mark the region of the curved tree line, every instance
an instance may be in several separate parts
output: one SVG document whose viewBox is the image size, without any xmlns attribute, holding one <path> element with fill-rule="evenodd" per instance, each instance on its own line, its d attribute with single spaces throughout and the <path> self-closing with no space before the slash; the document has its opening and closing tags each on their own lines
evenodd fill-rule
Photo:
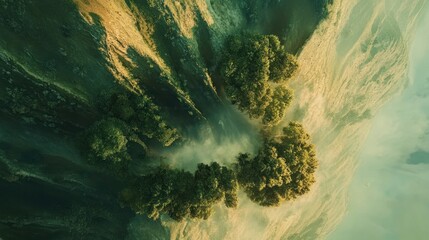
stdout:
<svg viewBox="0 0 429 240">
<path fill-rule="evenodd" d="M 215 162 L 208 164 L 200 163 L 195 172 L 173 169 L 161 165 L 145 176 L 134 176 L 128 169 L 133 157 L 129 153 L 128 148 L 131 143 L 137 144 L 144 151 L 148 151 L 147 142 L 155 142 L 166 147 L 180 138 L 179 131 L 169 125 L 163 117 L 159 108 L 150 98 L 143 95 L 116 93 L 109 96 L 101 105 L 101 109 L 105 114 L 105 118 L 93 124 L 83 135 L 82 150 L 89 163 L 103 166 L 125 178 L 129 186 L 120 193 L 122 203 L 137 213 L 156 219 L 165 214 L 178 221 L 188 218 L 206 219 L 211 215 L 214 205 L 223 202 L 227 208 L 236 208 L 238 204 L 237 192 L 241 188 L 252 201 L 262 206 L 276 206 L 285 201 L 294 199 L 308 192 L 315 181 L 314 174 L 318 164 L 310 137 L 299 122 L 291 122 L 278 134 L 273 133 L 272 129 L 284 116 L 293 98 L 293 92 L 286 84 L 296 71 L 298 67 L 295 57 L 287 53 L 276 36 L 244 34 L 230 37 L 226 41 L 218 67 L 219 75 L 224 83 L 226 97 L 242 111 L 246 113 L 252 118 L 260 119 L 264 126 L 263 143 L 256 155 L 241 153 L 230 166 L 222 166 Z"/>
</svg>

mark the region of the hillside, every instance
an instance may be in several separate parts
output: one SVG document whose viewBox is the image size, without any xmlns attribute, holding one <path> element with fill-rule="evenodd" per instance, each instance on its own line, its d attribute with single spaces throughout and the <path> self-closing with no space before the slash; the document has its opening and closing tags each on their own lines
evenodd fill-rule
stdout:
<svg viewBox="0 0 429 240">
<path fill-rule="evenodd" d="M 117 114 L 112 106 L 120 103 L 121 96 L 128 96 L 127 101 L 142 100 L 147 107 L 139 110 L 149 116 L 137 137 L 132 137 L 133 142 L 128 146 L 133 162 L 130 168 L 137 174 L 144 174 L 155 165 L 166 162 L 175 167 L 195 170 L 197 163 L 213 161 L 210 157 L 224 159 L 243 151 L 254 153 L 260 144 L 258 123 L 251 121 L 229 101 L 224 90 L 224 82 L 218 74 L 218 67 L 224 42 L 229 36 L 245 32 L 276 35 L 289 53 L 297 55 L 323 18 L 327 16 L 327 1 L 274 0 L 270 1 L 257 0 L 242 2 L 231 0 L 222 1 L 182 0 L 178 1 L 90 0 L 33 1 L 19 0 L 0 0 L 0 173 L 0 238 L 9 239 L 121 239 L 133 236 L 127 231 L 135 213 L 118 202 L 118 194 L 128 183 L 122 178 L 88 163 L 86 157 L 82 152 L 79 139 L 97 122 L 109 116 Z M 153 230 L 167 238 L 171 231 L 159 222 L 144 218 L 142 228 L 153 229 L 142 233 L 144 239 L 160 239 L 152 234 Z M 180 161 L 190 155 L 187 149 L 198 147 L 195 143 L 210 141 L 208 148 L 214 153 L 201 154 L 212 156 L 205 159 L 191 152 L 190 162 Z M 222 148 L 236 144 L 233 153 Z M 216 153 L 211 146 L 224 150 Z M 171 160 L 162 160 L 165 155 Z"/>
</svg>

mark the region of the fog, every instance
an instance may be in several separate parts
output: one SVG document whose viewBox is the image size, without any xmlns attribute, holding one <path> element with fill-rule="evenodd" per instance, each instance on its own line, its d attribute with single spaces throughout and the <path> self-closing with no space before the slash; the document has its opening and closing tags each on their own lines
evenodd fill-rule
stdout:
<svg viewBox="0 0 429 240">
<path fill-rule="evenodd" d="M 260 144 L 260 137 L 256 134 L 259 132 L 255 129 L 248 128 L 248 133 L 241 132 L 241 134 L 231 134 L 232 130 L 231 129 L 230 134 L 216 134 L 207 127 L 206 131 L 201 131 L 198 137 L 188 140 L 181 146 L 170 151 L 164 153 L 167 163 L 175 168 L 188 170 L 191 171 L 195 171 L 198 163 L 204 163 L 208 164 L 212 162 L 217 162 L 223 165 L 227 165 L 228 166 L 235 162 L 237 156 L 241 153 L 256 153 L 257 150 Z"/>
<path fill-rule="evenodd" d="M 427 189 L 429 181 L 429 47 L 427 43 L 429 36 L 429 8 L 425 7 L 425 18 L 420 20 L 415 38 L 413 42 L 410 57 L 410 84 L 402 94 L 386 105 L 376 117 L 371 132 L 359 158 L 360 165 L 351 186 L 348 210 L 346 216 L 336 231 L 331 234 L 329 239 L 426 239 L 429 234 L 428 221 L 429 223 L 429 193 Z"/>
</svg>

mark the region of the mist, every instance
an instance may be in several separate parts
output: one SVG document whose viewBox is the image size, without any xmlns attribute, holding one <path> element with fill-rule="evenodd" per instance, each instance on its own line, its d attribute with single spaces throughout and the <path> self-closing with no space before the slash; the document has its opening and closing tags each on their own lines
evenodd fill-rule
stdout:
<svg viewBox="0 0 429 240">
<path fill-rule="evenodd" d="M 382 109 L 375 119 L 372 129 L 359 158 L 360 164 L 350 190 L 350 200 L 346 216 L 336 231 L 331 234 L 329 239 L 427 239 L 429 232 L 427 225 L 429 218 L 429 193 L 427 189 L 429 182 L 429 104 L 429 49 L 427 42 L 429 35 L 429 8 L 425 6 L 425 17 L 421 19 L 412 46 L 410 57 L 410 84 L 405 91 Z"/>
<path fill-rule="evenodd" d="M 214 113 L 209 116 L 207 122 L 196 126 L 189 130 L 184 142 L 177 146 L 165 150 L 160 154 L 164 157 L 163 162 L 175 168 L 187 170 L 192 172 L 196 170 L 199 163 L 209 164 L 213 162 L 216 162 L 222 165 L 229 166 L 235 162 L 237 157 L 240 153 L 246 153 L 255 154 L 261 145 L 262 139 L 260 133 L 260 123 L 254 120 L 249 120 L 247 116 L 238 110 L 236 106 L 227 105 L 213 111 Z"/>
<path fill-rule="evenodd" d="M 175 168 L 191 171 L 195 171 L 198 163 L 204 163 L 209 164 L 213 162 L 228 166 L 235 162 L 237 156 L 241 153 L 248 153 L 252 154 L 256 153 L 259 148 L 261 141 L 257 128 L 252 128 L 250 125 L 245 128 L 247 132 L 243 131 L 244 126 L 234 126 L 228 126 L 233 129 L 229 129 L 220 134 L 218 134 L 207 126 L 201 130 L 198 135 L 193 138 L 189 139 L 181 146 L 168 151 L 162 154 L 165 156 L 165 162 Z"/>
</svg>

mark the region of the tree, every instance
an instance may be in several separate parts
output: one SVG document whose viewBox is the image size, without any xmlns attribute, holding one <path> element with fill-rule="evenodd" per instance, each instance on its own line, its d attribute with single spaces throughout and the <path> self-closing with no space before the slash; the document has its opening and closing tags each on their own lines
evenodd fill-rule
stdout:
<svg viewBox="0 0 429 240">
<path fill-rule="evenodd" d="M 286 104 L 278 104 L 284 99 L 276 99 L 278 95 L 273 84 L 278 83 L 291 77 L 298 67 L 295 58 L 291 55 L 287 53 L 277 37 L 273 35 L 258 35 L 247 34 L 229 37 L 225 43 L 220 66 L 220 75 L 224 81 L 225 85 L 225 92 L 232 103 L 237 105 L 240 110 L 248 113 L 251 118 L 258 118 L 263 117 L 268 106 L 272 103 L 267 115 L 263 121 L 266 124 L 273 124 L 284 110 L 275 112 L 274 109 L 278 109 L 279 105 L 288 106 L 291 99 L 286 99 Z M 278 114 L 274 116 L 267 116 L 270 114 Z M 289 94 L 290 98 L 293 95 Z"/>
<path fill-rule="evenodd" d="M 286 200 L 294 199 L 299 196 L 309 191 L 310 187 L 315 181 L 314 176 L 314 172 L 317 167 L 317 161 L 315 157 L 315 151 L 308 134 L 304 132 L 302 125 L 292 121 L 287 127 L 283 128 L 282 135 L 271 138 L 266 137 L 262 148 L 256 156 L 252 158 L 249 154 L 240 154 L 236 165 L 237 177 L 240 185 L 245 191 L 251 200 L 263 206 L 275 206 Z"/>
<path fill-rule="evenodd" d="M 176 129 L 169 126 L 160 114 L 160 110 L 158 106 L 154 104 L 150 98 L 143 94 L 139 95 L 133 94 L 118 93 L 111 95 L 107 109 L 113 116 L 122 120 L 127 123 L 130 128 L 141 137 L 149 139 L 153 139 L 159 142 L 165 146 L 171 145 L 179 136 Z"/>
<path fill-rule="evenodd" d="M 220 185 L 222 190 L 224 194 L 224 203 L 226 207 L 231 208 L 236 208 L 238 204 L 237 192 L 238 190 L 238 183 L 237 179 L 236 174 L 233 169 L 227 169 L 229 168 L 223 166 L 221 169 L 221 172 L 219 180 Z"/>
<path fill-rule="evenodd" d="M 223 200 L 227 207 L 237 207 L 237 192 L 238 184 L 235 176 L 234 171 L 215 163 L 209 165 L 200 163 L 194 174 L 181 170 L 174 170 L 167 167 L 159 167 L 151 174 L 137 178 L 134 184 L 122 193 L 123 201 L 129 205 L 137 214 L 144 214 L 153 219 L 157 219 L 162 214 L 167 214 L 173 219 L 177 221 L 187 218 L 207 219 L 211 215 L 214 205 Z"/>
<path fill-rule="evenodd" d="M 238 205 L 234 199 L 236 199 L 236 193 L 238 189 L 238 185 L 234 171 L 224 166 L 220 166 L 218 163 L 214 162 L 209 165 L 203 164 L 199 164 L 196 172 L 195 173 L 195 177 L 197 200 L 196 202 L 200 204 L 203 203 L 207 203 L 208 204 L 217 202 L 223 199 L 227 207 L 235 207 Z M 228 196 L 228 199 L 225 197 Z"/>
<path fill-rule="evenodd" d="M 129 156 L 126 152 L 127 148 L 127 128 L 125 124 L 121 121 L 113 118 L 109 118 L 97 122 L 90 127 L 87 131 L 85 135 L 86 154 L 89 161 L 93 163 L 98 162 L 105 161 L 116 163 L 129 160 Z"/>
<path fill-rule="evenodd" d="M 124 121 L 129 121 L 135 114 L 135 112 L 132 106 L 132 104 L 128 98 L 129 97 L 125 94 L 115 94 L 111 96 L 110 103 L 110 109 L 114 116 Z"/>
<path fill-rule="evenodd" d="M 314 146 L 311 142 L 311 138 L 305 131 L 302 125 L 296 122 L 291 122 L 287 127 L 283 128 L 283 134 L 274 139 L 274 145 L 280 155 L 284 156 L 287 165 L 290 169 L 293 175 L 292 180 L 286 187 L 289 189 L 287 197 L 289 199 L 293 199 L 303 194 L 307 193 L 310 189 L 310 187 L 315 181 L 314 173 L 318 166 L 318 160 L 317 162 Z"/>
<path fill-rule="evenodd" d="M 290 89 L 286 87 L 282 86 L 278 86 L 275 90 L 272 99 L 269 103 L 267 107 L 265 109 L 263 119 L 262 118 L 263 123 L 269 125 L 276 124 L 283 118 L 286 113 L 286 111 L 290 104 L 293 98 L 293 91 Z"/>
<path fill-rule="evenodd" d="M 263 114 L 263 110 L 266 106 L 266 101 L 262 101 L 266 95 L 269 87 L 268 83 L 269 71 L 268 44 L 268 40 L 258 35 L 249 35 L 245 37 L 238 36 L 230 37 L 226 42 L 220 71 L 225 83 L 225 90 L 232 103 L 237 104 L 240 110 L 248 112 L 251 117 L 258 117 Z"/>
<path fill-rule="evenodd" d="M 122 196 L 123 200 L 138 214 L 144 214 L 153 219 L 157 219 L 163 213 L 171 212 L 174 206 L 174 201 L 178 201 L 175 198 L 186 196 L 186 193 L 191 191 L 190 187 L 192 186 L 193 177 L 191 173 L 182 171 L 174 170 L 163 167 L 159 167 L 151 174 L 137 178 L 131 187 L 123 191 Z"/>
<path fill-rule="evenodd" d="M 278 83 L 283 82 L 291 78 L 296 72 L 298 68 L 298 64 L 296 59 L 294 55 L 289 54 L 281 44 L 279 40 L 276 36 L 269 35 L 270 49 L 270 64 L 269 73 L 270 71 L 269 79 L 274 82 Z"/>
<path fill-rule="evenodd" d="M 149 138 L 154 139 L 166 146 L 170 145 L 179 138 L 178 131 L 174 128 L 170 127 L 164 119 L 160 114 L 160 110 L 158 106 L 153 103 L 151 99 L 145 96 L 134 96 L 131 98 L 134 105 L 136 113 L 135 118 L 132 119 L 131 123 L 134 128 L 141 134 Z"/>
</svg>

